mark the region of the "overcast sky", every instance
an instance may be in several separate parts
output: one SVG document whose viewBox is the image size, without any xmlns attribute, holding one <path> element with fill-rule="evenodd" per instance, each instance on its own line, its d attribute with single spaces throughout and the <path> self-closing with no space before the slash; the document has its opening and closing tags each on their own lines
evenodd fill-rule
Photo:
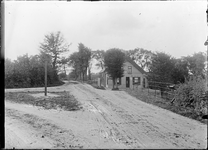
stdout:
<svg viewBox="0 0 208 150">
<path fill-rule="evenodd" d="M 27 53 L 30 55 L 38 54 L 39 43 L 43 41 L 45 35 L 51 32 L 61 31 L 67 43 L 71 43 L 70 52 L 78 51 L 77 47 L 80 42 L 93 50 L 101 49 L 106 50 L 110 48 L 120 48 L 126 50 L 133 49 L 138 47 L 154 51 L 163 51 L 175 57 L 187 56 L 197 52 L 206 50 L 204 43 L 207 37 L 206 11 L 207 5 L 206 1 L 186 2 L 130 2 L 58 2 L 15 2 L 7 1 L 5 4 L 5 54 L 6 58 L 16 59 L 20 55 Z"/>
</svg>

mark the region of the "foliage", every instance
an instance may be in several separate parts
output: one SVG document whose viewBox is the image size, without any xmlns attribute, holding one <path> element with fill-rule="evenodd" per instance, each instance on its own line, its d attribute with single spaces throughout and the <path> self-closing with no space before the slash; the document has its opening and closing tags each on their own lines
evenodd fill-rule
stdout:
<svg viewBox="0 0 208 150">
<path fill-rule="evenodd" d="M 66 65 L 68 64 L 69 60 L 69 58 L 64 57 L 60 57 L 62 58 L 56 62 L 60 65 L 59 69 L 60 68 L 62 69 L 58 71 L 61 71 L 62 75 L 64 73 L 66 76 Z"/>
<path fill-rule="evenodd" d="M 44 97 L 33 97 L 32 94 L 37 94 L 40 92 L 33 92 L 29 94 L 24 92 L 7 92 L 9 93 L 5 93 L 5 99 L 9 101 L 11 101 L 17 103 L 31 104 L 32 105 L 42 107 L 45 109 L 55 109 L 59 108 L 67 111 L 71 111 L 80 110 L 82 107 L 80 103 L 75 99 L 73 95 L 72 95 L 68 92 L 53 92 L 53 94 L 57 94 L 57 96 L 55 97 L 50 97 L 46 99 L 48 100 L 42 100 L 46 98 Z"/>
<path fill-rule="evenodd" d="M 44 79 L 45 65 L 43 60 L 41 60 L 41 56 L 40 55 L 30 56 L 30 57 L 26 54 L 27 55 L 19 56 L 16 60 L 12 62 L 11 60 L 7 59 L 6 58 L 5 65 L 5 87 L 8 88 L 20 88 L 33 87 L 37 87 L 44 86 Z M 49 86 L 54 85 L 60 85 L 61 82 L 54 76 L 54 71 L 51 64 L 50 66 L 49 62 L 47 68 L 48 81 L 47 81 Z"/>
<path fill-rule="evenodd" d="M 187 61 L 185 61 L 182 59 L 175 59 L 174 62 L 174 67 L 172 71 L 171 76 L 172 79 L 174 84 L 180 83 L 184 83 L 186 79 L 187 79 L 189 74 L 188 65 Z"/>
<path fill-rule="evenodd" d="M 91 59 L 91 50 L 87 47 L 83 45 L 85 44 L 79 43 L 78 47 L 79 51 L 78 53 L 79 55 L 78 59 L 79 59 L 80 66 L 82 74 L 83 80 L 84 82 L 86 75 L 87 77 L 87 69 L 89 68 L 89 64 Z"/>
<path fill-rule="evenodd" d="M 60 80 L 67 80 L 67 76 L 65 72 L 63 72 L 58 75 Z"/>
<path fill-rule="evenodd" d="M 174 63 L 173 58 L 169 55 L 163 52 L 156 52 L 156 53 L 152 59 L 152 64 L 150 66 L 150 73 L 148 75 L 148 79 L 151 80 L 159 82 L 169 82 L 171 83 L 172 81 L 171 74 L 174 68 Z"/>
<path fill-rule="evenodd" d="M 193 108 L 196 114 L 200 115 L 203 114 L 207 114 L 207 108 L 208 100 L 207 102 L 208 97 L 208 93 L 206 90 L 206 84 L 205 80 L 201 77 L 193 77 L 193 78 L 183 84 L 182 83 L 176 91 L 175 101 L 175 105 L 182 107 L 184 107 Z"/>
<path fill-rule="evenodd" d="M 146 89 L 142 89 L 142 91 L 138 92 L 138 90 L 134 90 L 130 89 L 126 88 L 128 89 L 122 89 L 124 90 L 129 94 L 144 102 L 152 104 L 162 108 L 187 117 L 200 121 L 203 123 L 207 123 L 208 122 L 204 119 L 202 119 L 202 116 L 197 114 L 194 110 L 188 107 L 181 107 L 177 105 L 170 105 L 170 101 L 164 100 L 165 99 L 158 97 L 160 96 L 155 97 L 154 92 L 155 94 L 155 90 L 152 94 L 148 93 L 151 92 Z M 204 107 L 205 110 L 208 107 Z M 208 95 L 207 96 L 208 98 Z"/>
<path fill-rule="evenodd" d="M 143 69 L 147 71 L 149 71 L 149 68 L 152 63 L 152 57 L 154 56 L 154 52 L 153 54 L 150 50 L 146 50 L 142 48 L 135 48 L 134 50 L 130 50 L 126 52 L 126 55 L 130 57 L 131 59 L 135 61 L 136 65 L 137 64 Z"/>
<path fill-rule="evenodd" d="M 116 83 L 116 88 L 118 88 L 117 86 L 117 82 L 114 82 L 118 80 L 116 79 L 119 78 L 123 77 L 123 75 L 124 71 L 123 66 L 125 59 L 125 55 L 120 49 L 114 48 L 113 49 L 109 49 L 108 52 L 107 50 L 104 56 L 104 62 L 106 70 L 110 77 L 112 77 L 113 81 L 113 88 L 114 90 L 114 86 Z"/>
<path fill-rule="evenodd" d="M 184 60 L 187 61 L 188 65 L 188 67 L 190 74 L 194 75 L 195 76 L 200 76 L 204 78 L 205 78 L 205 73 L 206 73 L 205 69 L 206 55 L 206 54 L 202 52 L 197 52 L 199 53 L 195 53 L 191 56 L 183 57 Z"/>
<path fill-rule="evenodd" d="M 79 51 L 77 52 L 72 53 L 69 57 L 69 66 L 73 67 L 72 74 L 75 78 L 75 79 L 79 79 L 84 81 L 87 77 L 87 71 L 88 69 L 90 75 L 89 67 L 90 69 L 89 63 L 90 65 L 91 55 L 91 50 L 88 48 L 83 45 L 85 44 L 79 43 L 78 47 Z"/>
<path fill-rule="evenodd" d="M 99 66 L 97 67 L 103 69 L 104 67 L 104 59 L 105 51 L 103 50 L 95 50 L 97 51 L 92 51 L 92 58 L 96 59 L 98 62 L 96 65 L 97 66 Z"/>
<path fill-rule="evenodd" d="M 47 35 L 46 34 L 44 40 L 41 44 L 40 42 L 40 49 L 41 53 L 46 54 L 47 54 L 51 57 L 52 61 L 52 65 L 54 70 L 56 70 L 57 64 L 58 59 L 60 58 L 60 54 L 61 54 L 68 51 L 68 49 L 69 45 L 65 43 L 64 44 L 64 39 L 60 31 L 59 31 L 55 33 L 51 33 Z"/>
</svg>

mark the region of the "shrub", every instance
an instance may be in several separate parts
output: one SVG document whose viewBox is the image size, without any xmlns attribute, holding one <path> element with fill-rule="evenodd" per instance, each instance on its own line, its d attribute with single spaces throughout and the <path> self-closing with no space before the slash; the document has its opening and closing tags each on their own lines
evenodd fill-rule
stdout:
<svg viewBox="0 0 208 150">
<path fill-rule="evenodd" d="M 179 106 L 180 107 L 192 108 L 195 114 L 196 113 L 198 115 L 203 115 L 207 114 L 207 93 L 208 93 L 206 90 L 206 84 L 205 80 L 199 77 L 193 77 L 193 78 L 183 84 L 182 84 L 177 88 L 176 92 L 175 101 L 175 105 Z"/>
</svg>

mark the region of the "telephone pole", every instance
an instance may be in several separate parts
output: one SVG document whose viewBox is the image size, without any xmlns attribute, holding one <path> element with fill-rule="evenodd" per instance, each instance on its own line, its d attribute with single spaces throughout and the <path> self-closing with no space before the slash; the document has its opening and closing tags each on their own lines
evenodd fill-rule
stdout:
<svg viewBox="0 0 208 150">
<path fill-rule="evenodd" d="M 45 96 L 47 96 L 47 60 L 45 58 Z"/>
</svg>

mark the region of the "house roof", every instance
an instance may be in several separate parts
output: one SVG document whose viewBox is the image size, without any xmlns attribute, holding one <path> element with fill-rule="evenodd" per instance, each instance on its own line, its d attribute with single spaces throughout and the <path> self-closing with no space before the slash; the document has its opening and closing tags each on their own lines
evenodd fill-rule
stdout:
<svg viewBox="0 0 208 150">
<path fill-rule="evenodd" d="M 131 57 L 125 56 L 125 60 L 132 64 L 133 66 L 143 74 L 145 74 L 147 73 L 130 58 Z"/>
<path fill-rule="evenodd" d="M 208 45 L 208 40 L 203 44 L 206 46 Z"/>
<path fill-rule="evenodd" d="M 147 73 L 130 58 L 131 57 L 125 56 L 125 61 L 129 62 L 130 63 L 138 70 L 143 74 L 145 74 Z M 101 73 L 106 71 L 104 67 L 100 72 Z"/>
</svg>

